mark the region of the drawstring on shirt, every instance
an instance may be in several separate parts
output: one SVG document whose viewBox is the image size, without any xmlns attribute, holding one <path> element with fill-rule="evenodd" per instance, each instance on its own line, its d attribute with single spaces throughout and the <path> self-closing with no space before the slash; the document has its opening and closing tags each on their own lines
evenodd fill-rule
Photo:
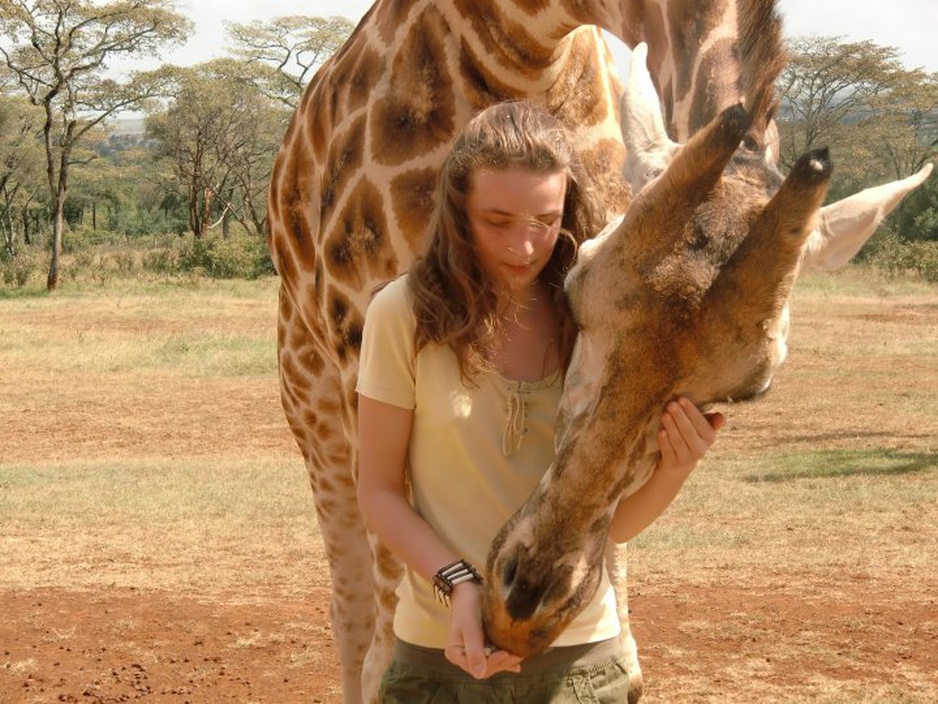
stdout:
<svg viewBox="0 0 938 704">
<path fill-rule="evenodd" d="M 526 427 L 526 404 L 523 393 L 513 388 L 509 388 L 508 393 L 506 412 L 506 424 L 503 436 L 503 445 L 502 449 L 504 457 L 509 457 L 520 447 Z"/>
</svg>

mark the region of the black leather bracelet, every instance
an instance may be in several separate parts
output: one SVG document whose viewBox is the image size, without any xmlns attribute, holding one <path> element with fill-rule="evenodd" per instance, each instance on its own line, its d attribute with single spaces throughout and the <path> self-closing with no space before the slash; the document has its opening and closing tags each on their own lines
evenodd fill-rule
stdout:
<svg viewBox="0 0 938 704">
<path fill-rule="evenodd" d="M 455 586 L 463 582 L 471 581 L 480 585 L 483 581 L 482 577 L 474 567 L 463 558 L 442 568 L 434 575 L 432 583 L 435 595 L 438 601 L 448 607 L 451 605 L 451 595 Z"/>
</svg>

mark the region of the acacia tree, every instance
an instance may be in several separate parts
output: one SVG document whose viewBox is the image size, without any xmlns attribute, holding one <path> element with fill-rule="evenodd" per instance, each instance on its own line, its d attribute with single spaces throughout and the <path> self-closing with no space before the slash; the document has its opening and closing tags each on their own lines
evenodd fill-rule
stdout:
<svg viewBox="0 0 938 704">
<path fill-rule="evenodd" d="M 286 16 L 263 22 L 255 21 L 247 24 L 226 23 L 227 33 L 236 46 L 229 52 L 234 58 L 242 60 L 253 75 L 254 82 L 266 96 L 293 110 L 316 69 L 345 43 L 355 26 L 351 21 L 343 17 Z"/>
<path fill-rule="evenodd" d="M 134 72 L 127 80 L 119 81 L 106 74 L 110 59 L 154 54 L 163 44 L 185 40 L 191 30 L 191 22 L 176 12 L 174 0 L 116 0 L 104 3 L 87 0 L 5 0 L 0 6 L 0 33 L 4 37 L 0 52 L 7 68 L 31 103 L 42 108 L 44 115 L 43 131 L 46 161 L 45 171 L 53 209 L 52 253 L 47 285 L 50 290 L 56 288 L 58 281 L 70 167 L 79 159 L 75 148 L 92 128 L 118 112 L 136 109 L 146 100 L 165 91 L 166 71 Z"/>
<path fill-rule="evenodd" d="M 838 37 L 807 37 L 790 42 L 791 60 L 777 83 L 782 100 L 779 116 L 781 165 L 790 168 L 799 155 L 811 149 L 826 146 L 830 148 L 838 175 L 828 197 L 836 200 L 883 181 L 907 177 L 936 157 L 936 136 L 938 113 L 938 87 L 935 76 L 904 68 L 899 60 L 897 48 L 879 46 L 870 41 L 843 44 Z M 900 204 L 889 220 L 903 238 L 902 230 L 907 227 L 912 235 L 910 209 L 918 210 L 919 196 L 913 196 Z"/>
<path fill-rule="evenodd" d="M 37 108 L 11 96 L 0 95 L 0 229 L 6 254 L 11 257 L 16 255 L 16 235 L 18 230 L 22 231 L 24 243 L 29 243 L 29 209 L 42 188 L 42 150 L 40 138 L 41 123 Z"/>
<path fill-rule="evenodd" d="M 904 72 L 895 48 L 879 46 L 870 41 L 843 43 L 839 37 L 817 37 L 798 38 L 789 43 L 791 59 L 779 78 L 777 85 L 782 101 L 780 120 L 786 124 L 781 137 L 781 160 L 783 165 L 790 168 L 799 155 L 831 141 L 847 121 L 854 122 L 870 115 L 874 98 L 887 91 Z"/>
<path fill-rule="evenodd" d="M 873 114 L 869 120 L 870 126 L 877 129 L 877 137 L 872 146 L 872 151 L 895 178 L 901 178 L 921 168 L 928 162 L 938 157 L 938 74 L 929 74 L 919 71 L 907 72 L 896 81 L 889 91 L 877 97 L 873 102 Z"/>
<path fill-rule="evenodd" d="M 189 229 L 199 238 L 219 221 L 232 214 L 240 217 L 233 195 L 238 183 L 238 171 L 248 154 L 254 153 L 265 111 L 270 111 L 269 102 L 247 83 L 238 80 L 230 60 L 221 59 L 180 70 L 179 88 L 165 112 L 150 115 L 147 120 L 147 134 L 159 141 L 158 155 L 169 161 L 176 186 L 184 188 L 189 217 Z M 274 147 L 268 145 L 261 150 L 269 159 Z"/>
<path fill-rule="evenodd" d="M 921 169 L 926 163 L 938 160 L 938 74 L 926 74 L 915 70 L 874 102 L 874 115 L 864 123 L 864 137 L 859 142 L 869 155 L 869 161 L 879 165 L 881 170 L 894 178 L 902 178 Z M 897 233 L 904 240 L 938 240 L 938 187 L 933 176 L 923 187 L 899 204 L 894 217 Z"/>
</svg>

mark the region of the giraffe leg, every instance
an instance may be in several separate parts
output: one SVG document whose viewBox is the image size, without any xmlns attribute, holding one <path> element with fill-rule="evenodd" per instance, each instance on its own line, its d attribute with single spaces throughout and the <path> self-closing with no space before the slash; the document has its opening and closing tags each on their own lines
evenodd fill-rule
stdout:
<svg viewBox="0 0 938 704">
<path fill-rule="evenodd" d="M 394 650 L 393 616 L 397 602 L 396 589 L 402 577 L 403 571 L 401 562 L 383 545 L 372 536 L 372 544 L 374 559 L 375 601 L 376 606 L 374 636 L 365 658 L 362 675 L 362 688 L 364 701 L 368 704 L 376 704 L 378 700 L 378 692 L 382 676 L 390 663 Z"/>
<path fill-rule="evenodd" d="M 306 462 L 321 535 L 329 567 L 332 586 L 330 610 L 333 630 L 339 653 L 345 704 L 362 703 L 361 676 L 363 661 L 373 635 L 375 605 L 371 550 L 357 501 L 352 465 L 354 454 L 349 438 L 340 375 L 337 369 L 325 360 L 309 336 L 296 335 L 301 323 L 287 295 L 280 292 L 280 358 L 282 402 L 289 425 Z"/>
<path fill-rule="evenodd" d="M 616 593 L 617 607 L 622 629 L 621 639 L 629 680 L 628 704 L 637 704 L 643 692 L 643 680 L 637 650 L 637 645 L 630 629 L 627 589 L 627 576 L 626 545 L 616 546 L 612 541 L 608 541 L 606 549 L 606 564 L 608 573 Z"/>
</svg>

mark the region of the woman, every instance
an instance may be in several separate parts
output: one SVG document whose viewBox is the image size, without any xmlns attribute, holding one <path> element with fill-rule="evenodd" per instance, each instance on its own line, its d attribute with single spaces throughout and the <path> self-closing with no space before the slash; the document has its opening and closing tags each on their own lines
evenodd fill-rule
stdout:
<svg viewBox="0 0 938 704">
<path fill-rule="evenodd" d="M 606 578 L 593 599 L 546 653 L 524 661 L 510 653 L 486 648 L 481 619 L 481 580 L 474 565 L 483 565 L 491 538 L 528 496 L 553 458 L 553 429 L 566 366 L 577 330 L 564 305 L 562 283 L 582 238 L 601 229 L 600 211 L 562 127 L 548 112 L 522 101 L 494 105 L 476 116 L 458 137 L 441 173 L 427 254 L 409 272 L 377 293 L 366 314 L 359 378 L 359 501 L 368 526 L 406 565 L 394 621 L 397 649 L 380 691 L 384 702 L 457 701 L 575 701 L 586 685 L 600 702 L 624 702 L 629 683 L 620 655 L 614 591 Z M 624 543 L 662 513 L 713 441 L 723 417 L 707 417 L 683 398 L 663 409 L 662 459 L 646 486 L 619 503 L 609 532 L 612 539 Z"/>
</svg>

